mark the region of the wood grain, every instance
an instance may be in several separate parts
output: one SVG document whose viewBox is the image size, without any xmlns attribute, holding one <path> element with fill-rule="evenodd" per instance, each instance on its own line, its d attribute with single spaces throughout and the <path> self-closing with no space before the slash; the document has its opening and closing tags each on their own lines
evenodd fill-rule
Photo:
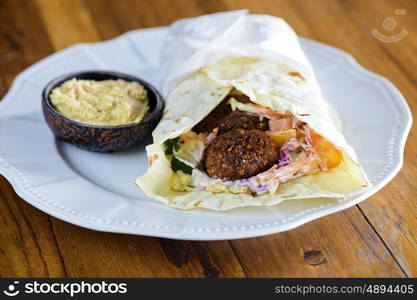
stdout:
<svg viewBox="0 0 417 300">
<path fill-rule="evenodd" d="M 13 276 L 66 276 L 54 235 L 50 228 L 49 217 L 21 200 L 14 192 L 9 183 L 1 176 L 0 184 L 0 277 Z M 52 48 L 43 26 L 42 21 L 37 13 L 37 7 L 33 2 L 21 1 L 0 1 L 0 74 L 2 85 L 9 87 L 15 76 L 25 68 L 53 52 Z"/>
<path fill-rule="evenodd" d="M 323 218 L 302 226 L 295 230 L 270 236 L 246 240 L 231 241 L 248 277 L 279 277 L 284 275 L 288 277 L 349 277 L 353 276 L 358 277 L 380 276 L 385 277 L 401 277 L 405 275 L 385 247 L 383 243 L 357 208 L 352 208 L 335 215 Z"/>
<path fill-rule="evenodd" d="M 93 24 L 89 14 L 85 8 L 83 0 L 63 0 L 55 1 L 37 0 L 36 2 L 50 39 L 56 51 L 62 49 L 79 42 L 94 42 L 99 41 L 95 26 Z"/>
<path fill-rule="evenodd" d="M 417 131 L 413 126 L 405 153 L 405 164 L 399 175 L 381 191 L 360 205 L 315 221 L 288 232 L 252 239 L 211 242 L 194 242 L 95 232 L 69 224 L 49 216 L 34 208 L 19 198 L 4 178 L 0 177 L 0 277 L 12 276 L 125 277 L 211 277 L 354 276 L 417 276 L 417 202 Z M 0 0 L 0 95 L 4 94 L 18 73 L 41 58 L 76 43 L 99 41 L 115 37 L 127 31 L 141 28 L 167 25 L 179 18 L 190 17 L 218 11 L 247 8 L 254 13 L 264 13 L 284 17 L 300 35 L 332 45 L 348 51 L 365 67 L 391 79 L 407 98 L 414 115 L 417 110 L 417 60 L 415 56 L 417 48 L 417 5 L 415 1 L 337 1 L 333 0 L 317 1 L 232 0 L 216 1 L 164 0 L 123 0 Z M 395 9 L 407 9 L 407 16 L 396 17 L 399 27 L 407 30 L 408 34 L 402 41 L 395 43 L 384 43 L 373 38 L 370 33 L 375 28 L 381 29 L 381 23 L 385 17 L 393 16 Z"/>
</svg>

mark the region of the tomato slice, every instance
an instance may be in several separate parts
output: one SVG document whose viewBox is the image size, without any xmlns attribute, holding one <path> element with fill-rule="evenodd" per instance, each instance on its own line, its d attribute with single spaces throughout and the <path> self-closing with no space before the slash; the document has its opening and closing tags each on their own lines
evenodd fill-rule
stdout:
<svg viewBox="0 0 417 300">
<path fill-rule="evenodd" d="M 338 166 L 341 162 L 343 158 L 343 155 L 341 151 L 336 148 L 328 141 L 320 135 L 316 133 L 312 130 L 310 130 L 310 133 L 312 141 L 313 146 L 321 157 L 322 161 L 326 163 L 328 169 L 331 169 Z"/>
</svg>

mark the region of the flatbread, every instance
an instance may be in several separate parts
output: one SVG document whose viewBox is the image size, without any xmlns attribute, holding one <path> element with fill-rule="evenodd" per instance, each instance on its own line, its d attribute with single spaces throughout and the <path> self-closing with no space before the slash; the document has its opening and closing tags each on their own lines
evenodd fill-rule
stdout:
<svg viewBox="0 0 417 300">
<path fill-rule="evenodd" d="M 263 206 L 274 205 L 284 200 L 315 198 L 346 198 L 361 192 L 370 184 L 358 162 L 354 149 L 348 145 L 344 137 L 332 121 L 328 105 L 321 95 L 320 89 L 314 77 L 300 69 L 296 69 L 292 66 L 274 62 L 264 58 L 249 56 L 228 56 L 211 65 L 201 68 L 178 84 L 167 97 L 165 112 L 163 118 L 153 133 L 154 143 L 146 148 L 150 167 L 146 174 L 136 180 L 136 184 L 148 195 L 170 206 L 183 209 L 199 207 L 215 210 L 225 210 L 245 206 Z M 290 112 L 309 126 L 343 152 L 343 160 L 339 166 L 328 171 L 300 177 L 281 184 L 275 193 L 255 196 L 249 194 L 213 193 L 203 191 L 177 192 L 170 188 L 170 180 L 173 172 L 163 150 L 163 142 L 187 132 L 212 111 L 228 94 L 232 89 L 236 89 L 246 95 L 254 102 L 280 113 Z"/>
</svg>

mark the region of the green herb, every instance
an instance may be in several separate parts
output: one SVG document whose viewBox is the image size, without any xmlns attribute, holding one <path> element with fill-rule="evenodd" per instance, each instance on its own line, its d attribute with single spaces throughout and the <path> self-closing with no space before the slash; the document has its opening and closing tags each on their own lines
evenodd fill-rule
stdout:
<svg viewBox="0 0 417 300">
<path fill-rule="evenodd" d="M 164 149 L 165 155 L 171 155 L 176 151 L 178 151 L 180 146 L 180 142 L 179 138 L 173 138 L 175 139 L 170 139 L 166 140 L 163 144 L 164 145 Z"/>
<path fill-rule="evenodd" d="M 181 161 L 174 155 L 172 158 L 171 163 L 171 167 L 174 172 L 181 171 L 187 174 L 191 175 L 192 173 L 193 168 Z"/>
</svg>

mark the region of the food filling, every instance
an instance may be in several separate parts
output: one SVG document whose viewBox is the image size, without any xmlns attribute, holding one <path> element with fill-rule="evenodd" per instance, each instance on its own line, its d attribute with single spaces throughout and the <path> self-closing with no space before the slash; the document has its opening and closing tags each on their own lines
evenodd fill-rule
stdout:
<svg viewBox="0 0 417 300">
<path fill-rule="evenodd" d="M 343 158 L 342 152 L 334 147 L 331 143 L 315 132 L 305 123 L 299 120 L 292 114 L 279 114 L 270 109 L 251 102 L 249 98 L 234 89 L 215 109 L 190 131 L 174 139 L 167 140 L 164 144 L 165 154 L 170 162 L 173 173 L 171 180 L 171 189 L 178 191 L 190 191 L 195 190 L 216 193 L 249 193 L 256 195 L 275 192 L 280 184 L 301 176 L 329 170 L 338 166 Z"/>
<path fill-rule="evenodd" d="M 146 89 L 137 82 L 130 82 L 123 80 L 105 80 L 101 81 L 72 79 L 63 83 L 62 85 L 54 89 L 50 96 L 51 103 L 58 112 L 73 120 L 88 124 L 107 126 L 115 126 L 133 123 L 139 123 L 148 111 L 148 98 Z"/>
</svg>

